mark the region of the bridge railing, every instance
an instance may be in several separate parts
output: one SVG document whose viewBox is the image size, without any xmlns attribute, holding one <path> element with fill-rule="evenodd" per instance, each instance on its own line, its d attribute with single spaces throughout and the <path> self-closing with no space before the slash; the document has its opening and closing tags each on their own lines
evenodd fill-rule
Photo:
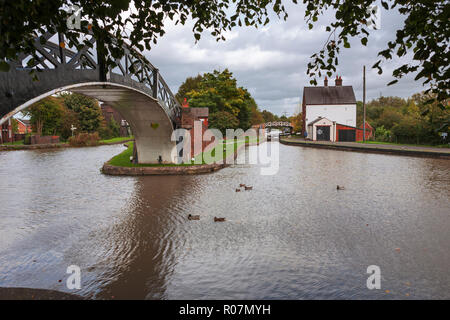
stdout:
<svg viewBox="0 0 450 320">
<path fill-rule="evenodd" d="M 269 122 L 265 123 L 265 126 L 268 127 L 293 127 L 293 126 L 290 122 L 282 121 L 275 121 L 273 122 Z"/>
<path fill-rule="evenodd" d="M 13 69 L 28 71 L 34 70 L 38 71 L 51 69 L 62 68 L 66 71 L 73 70 L 98 70 L 100 82 L 106 82 L 111 81 L 111 74 L 122 76 L 125 83 L 131 83 L 134 81 L 144 85 L 146 93 L 158 100 L 170 118 L 174 121 L 181 113 L 181 106 L 174 96 L 169 87 L 160 75 L 158 70 L 141 54 L 126 44 L 123 45 L 125 55 L 120 59 L 113 60 L 115 65 L 106 69 L 102 63 L 108 57 L 99 57 L 99 52 L 96 39 L 92 32 L 84 35 L 86 44 L 79 49 L 72 49 L 66 48 L 65 39 L 64 34 L 48 32 L 35 38 L 35 52 L 28 54 L 23 54 L 19 55 L 18 59 L 10 62 Z M 58 43 L 53 42 L 52 39 L 57 39 Z M 35 72 L 38 79 L 39 73 Z"/>
</svg>

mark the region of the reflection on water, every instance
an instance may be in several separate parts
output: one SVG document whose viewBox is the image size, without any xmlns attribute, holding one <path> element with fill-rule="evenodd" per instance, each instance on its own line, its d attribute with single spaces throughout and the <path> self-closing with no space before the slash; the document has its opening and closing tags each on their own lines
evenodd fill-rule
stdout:
<svg viewBox="0 0 450 320">
<path fill-rule="evenodd" d="M 43 151 L 0 152 L 0 287 L 15 286 L 53 289 L 69 292 L 65 285 L 67 266 L 75 264 L 82 268 L 82 289 L 75 292 L 89 298 L 184 299 L 315 299 L 366 298 L 370 299 L 401 298 L 450 298 L 450 162 L 445 160 L 390 156 L 293 147 L 280 145 L 280 170 L 276 176 L 262 176 L 257 165 L 236 165 L 212 174 L 193 176 L 127 177 L 104 176 L 98 171 L 103 162 L 121 150 L 121 146 Z M 368 290 L 366 285 L 368 265 L 380 265 L 382 277 L 382 290 Z M 252 191 L 234 192 L 241 182 L 254 187 Z M 201 214 L 200 222 L 186 220 L 188 214 Z M 213 216 L 228 218 L 225 223 L 214 223 Z M 336 191 L 336 184 L 346 186 L 346 191 Z"/>
</svg>

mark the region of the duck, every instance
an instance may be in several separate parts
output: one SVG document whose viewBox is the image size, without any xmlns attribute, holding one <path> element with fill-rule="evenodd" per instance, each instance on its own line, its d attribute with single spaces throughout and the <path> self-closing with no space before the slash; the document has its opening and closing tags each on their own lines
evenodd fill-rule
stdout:
<svg viewBox="0 0 450 320">
<path fill-rule="evenodd" d="M 245 190 L 252 190 L 253 187 L 251 186 L 245 186 Z"/>
<path fill-rule="evenodd" d="M 246 187 L 246 185 L 244 184 L 240 184 L 239 187 Z"/>
<path fill-rule="evenodd" d="M 200 220 L 200 215 L 193 215 L 189 214 L 188 217 L 189 220 Z"/>
<path fill-rule="evenodd" d="M 223 218 L 214 217 L 214 222 L 223 222 L 227 219 Z"/>
<path fill-rule="evenodd" d="M 336 189 L 339 190 L 345 190 L 345 187 L 344 186 L 340 186 L 338 184 Z"/>
<path fill-rule="evenodd" d="M 239 192 L 241 191 L 241 190 L 239 188 L 234 191 Z"/>
</svg>

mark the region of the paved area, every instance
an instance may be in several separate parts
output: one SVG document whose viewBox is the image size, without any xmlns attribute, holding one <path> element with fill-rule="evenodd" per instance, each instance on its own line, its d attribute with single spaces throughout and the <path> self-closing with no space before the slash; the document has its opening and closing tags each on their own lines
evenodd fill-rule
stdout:
<svg viewBox="0 0 450 320">
<path fill-rule="evenodd" d="M 279 142 L 290 144 L 300 145 L 314 147 L 327 147 L 331 149 L 338 149 L 360 151 L 387 153 L 418 155 L 434 155 L 450 159 L 450 148 L 442 148 L 421 146 L 403 145 L 381 144 L 366 144 L 354 142 L 340 142 L 318 141 L 312 141 L 301 138 L 293 137 L 281 138 Z"/>
</svg>

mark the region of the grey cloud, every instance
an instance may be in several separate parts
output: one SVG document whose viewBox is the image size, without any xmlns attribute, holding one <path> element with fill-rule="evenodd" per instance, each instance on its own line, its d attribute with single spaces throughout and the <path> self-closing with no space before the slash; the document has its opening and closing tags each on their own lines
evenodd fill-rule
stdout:
<svg viewBox="0 0 450 320">
<path fill-rule="evenodd" d="M 187 76 L 193 76 L 217 69 L 229 68 L 238 80 L 238 85 L 248 88 L 261 109 L 266 109 L 278 114 L 287 111 L 290 115 L 298 111 L 298 106 L 303 88 L 310 85 L 306 70 L 310 56 L 321 49 L 328 36 L 323 27 L 332 21 L 334 13 L 328 12 L 323 16 L 313 30 L 308 30 L 303 18 L 304 10 L 302 6 L 286 5 L 289 15 L 288 21 L 284 21 L 273 18 L 267 26 L 262 28 L 238 28 L 229 33 L 225 42 L 217 42 L 205 32 L 201 39 L 196 45 L 192 32 L 192 24 L 181 26 L 169 25 L 166 29 L 167 33 L 160 40 L 146 55 L 154 65 L 159 68 L 164 78 L 175 93 Z M 377 98 L 380 94 L 408 97 L 424 88 L 410 76 L 404 78 L 398 84 L 389 87 L 385 86 L 392 78 L 391 73 L 394 68 L 406 60 L 394 61 L 384 66 L 384 73 L 380 76 L 371 67 L 377 60 L 377 53 L 385 48 L 388 41 L 394 38 L 395 32 L 402 23 L 403 19 L 398 13 L 382 11 L 381 30 L 372 31 L 367 48 L 362 46 L 359 39 L 352 39 L 350 49 L 342 49 L 339 58 L 338 74 L 342 76 L 344 84 L 353 86 L 358 100 L 362 100 L 362 67 L 366 64 L 367 76 L 367 100 Z"/>
</svg>

